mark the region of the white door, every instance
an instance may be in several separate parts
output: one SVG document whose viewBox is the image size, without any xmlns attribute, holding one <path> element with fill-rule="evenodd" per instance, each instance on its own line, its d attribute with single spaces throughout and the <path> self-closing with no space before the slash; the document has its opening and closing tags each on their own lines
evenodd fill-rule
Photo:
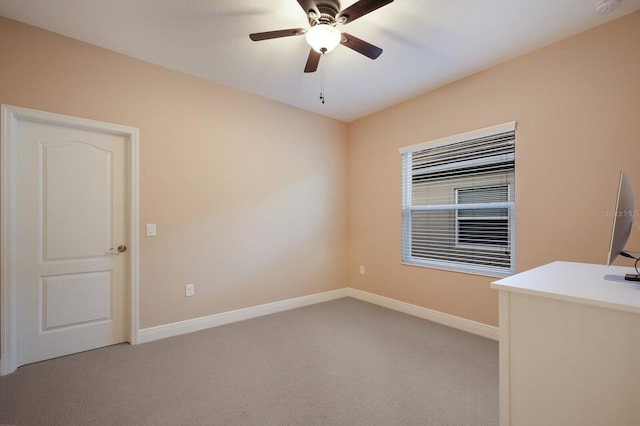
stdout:
<svg viewBox="0 0 640 426">
<path fill-rule="evenodd" d="M 130 233 L 129 178 L 129 139 L 127 135 L 60 122 L 36 120 L 16 120 L 12 133 L 14 141 L 14 213 L 15 249 L 14 270 L 17 316 L 17 366 L 42 360 L 127 341 L 129 337 L 130 272 L 131 261 L 128 237 Z"/>
</svg>

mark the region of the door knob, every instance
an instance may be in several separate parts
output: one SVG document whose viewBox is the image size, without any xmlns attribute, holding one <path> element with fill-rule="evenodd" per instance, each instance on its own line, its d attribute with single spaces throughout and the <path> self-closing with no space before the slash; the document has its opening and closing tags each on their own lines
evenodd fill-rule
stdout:
<svg viewBox="0 0 640 426">
<path fill-rule="evenodd" d="M 116 250 L 120 253 L 126 252 L 127 248 L 125 245 L 120 245 L 116 248 L 110 248 L 109 251 L 113 251 Z"/>
</svg>

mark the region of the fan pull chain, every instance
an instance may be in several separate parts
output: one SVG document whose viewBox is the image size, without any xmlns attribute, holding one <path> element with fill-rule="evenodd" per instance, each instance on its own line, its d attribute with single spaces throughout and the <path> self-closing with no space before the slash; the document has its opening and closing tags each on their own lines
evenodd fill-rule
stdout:
<svg viewBox="0 0 640 426">
<path fill-rule="evenodd" d="M 325 61 L 321 61 L 321 87 L 320 94 L 319 98 L 320 98 L 322 104 L 325 104 L 325 99 L 324 95 L 325 87 L 324 64 Z"/>
</svg>

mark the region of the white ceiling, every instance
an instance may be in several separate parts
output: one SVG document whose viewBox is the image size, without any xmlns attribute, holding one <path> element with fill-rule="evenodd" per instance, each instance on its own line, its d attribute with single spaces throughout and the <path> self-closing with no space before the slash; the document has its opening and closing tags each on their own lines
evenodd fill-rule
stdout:
<svg viewBox="0 0 640 426">
<path fill-rule="evenodd" d="M 310 50 L 303 36 L 253 42 L 247 37 L 250 33 L 309 26 L 307 19 L 297 0 L 0 0 L 0 15 L 163 66 L 347 122 L 351 121 L 422 93 L 640 9 L 640 0 L 622 0 L 619 7 L 607 15 L 596 15 L 593 7 L 603 0 L 397 0 L 343 27 L 346 31 L 385 50 L 377 60 L 371 60 L 343 46 L 324 56 L 316 73 L 302 73 Z M 321 104 L 319 97 L 324 74 L 325 103 Z M 343 10 L 356 0 L 342 0 Z"/>
</svg>

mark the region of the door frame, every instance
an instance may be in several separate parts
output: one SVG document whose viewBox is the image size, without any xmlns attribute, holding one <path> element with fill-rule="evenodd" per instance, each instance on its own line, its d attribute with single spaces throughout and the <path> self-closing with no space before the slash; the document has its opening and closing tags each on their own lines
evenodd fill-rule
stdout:
<svg viewBox="0 0 640 426">
<path fill-rule="evenodd" d="M 2 104 L 0 110 L 0 269 L 0 376 L 14 372 L 18 366 L 18 285 L 16 276 L 17 264 L 16 250 L 18 237 L 17 232 L 16 184 L 17 166 L 18 122 L 28 121 L 52 124 L 72 128 L 123 136 L 128 144 L 128 163 L 126 168 L 128 175 L 128 247 L 127 254 L 129 258 L 128 284 L 129 288 L 127 304 L 128 340 L 131 344 L 136 344 L 139 330 L 139 170 L 139 130 L 136 128 L 14 106 Z"/>
</svg>

